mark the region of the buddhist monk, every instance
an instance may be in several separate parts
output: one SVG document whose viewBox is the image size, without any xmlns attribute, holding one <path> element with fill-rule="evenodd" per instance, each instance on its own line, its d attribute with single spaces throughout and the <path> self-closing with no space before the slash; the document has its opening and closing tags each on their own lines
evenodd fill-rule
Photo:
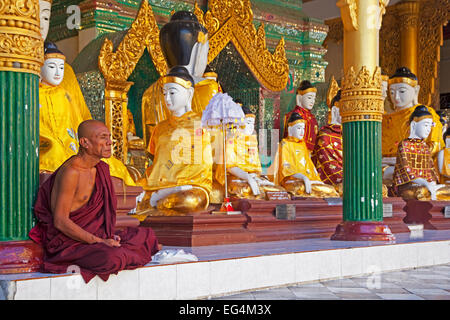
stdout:
<svg viewBox="0 0 450 320">
<path fill-rule="evenodd" d="M 86 120 L 78 126 L 79 152 L 63 163 L 40 187 L 35 205 L 35 214 L 38 222 L 30 233 L 30 238 L 43 245 L 44 251 L 43 272 L 65 273 L 70 266 L 77 265 L 86 284 L 96 275 L 106 281 L 110 274 L 126 269 L 134 269 L 144 265 L 151 261 L 151 256 L 161 249 L 152 229 L 128 227 L 122 230 L 115 230 L 117 199 L 113 188 L 108 165 L 100 159 L 111 157 L 111 135 L 107 127 L 101 122 L 94 120 Z"/>
</svg>

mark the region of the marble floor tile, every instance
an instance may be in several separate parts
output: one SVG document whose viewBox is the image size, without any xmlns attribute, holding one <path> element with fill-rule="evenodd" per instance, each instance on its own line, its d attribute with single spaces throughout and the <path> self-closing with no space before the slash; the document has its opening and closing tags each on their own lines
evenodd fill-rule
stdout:
<svg viewBox="0 0 450 320">
<path fill-rule="evenodd" d="M 350 287 L 351 288 L 339 287 L 328 287 L 329 290 L 335 294 L 340 293 L 358 294 L 371 294 L 371 293 L 368 289 L 359 287 L 360 288 L 356 288 Z"/>
<path fill-rule="evenodd" d="M 346 300 L 379 300 L 383 299 L 381 297 L 376 295 L 377 294 L 367 294 L 357 293 L 345 292 L 341 292 L 339 293 L 335 293 L 336 296 L 341 299 Z"/>
<path fill-rule="evenodd" d="M 424 298 L 418 296 L 413 294 L 403 294 L 385 293 L 377 293 L 378 296 L 385 300 L 424 300 Z"/>
<path fill-rule="evenodd" d="M 440 289 L 416 289 L 412 288 L 410 289 L 406 289 L 410 292 L 417 295 L 449 295 L 450 297 L 450 292 Z"/>
<path fill-rule="evenodd" d="M 241 294 L 237 294 L 220 297 L 213 298 L 210 300 L 255 300 L 254 296 L 250 293 L 239 293 Z"/>
<path fill-rule="evenodd" d="M 423 294 L 419 295 L 419 296 L 426 300 L 450 300 L 450 295 L 421 295 Z"/>
<path fill-rule="evenodd" d="M 335 280 L 323 281 L 321 282 L 324 286 L 329 287 L 343 287 L 348 288 L 355 287 L 359 287 L 362 286 L 358 283 L 350 279 L 339 279 Z"/>
<path fill-rule="evenodd" d="M 339 300 L 340 298 L 335 295 L 336 294 L 330 293 L 308 293 L 304 292 L 306 293 L 295 293 L 296 296 L 298 300 Z"/>
</svg>

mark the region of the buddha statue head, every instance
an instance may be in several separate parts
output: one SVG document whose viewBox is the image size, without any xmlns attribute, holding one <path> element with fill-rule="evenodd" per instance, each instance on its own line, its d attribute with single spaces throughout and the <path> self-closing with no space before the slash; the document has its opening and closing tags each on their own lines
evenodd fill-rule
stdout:
<svg viewBox="0 0 450 320">
<path fill-rule="evenodd" d="M 288 121 L 288 135 L 289 137 L 293 137 L 299 140 L 303 140 L 305 133 L 306 122 L 302 117 L 301 115 L 295 112 L 293 112 L 289 118 Z"/>
<path fill-rule="evenodd" d="M 400 110 L 412 107 L 418 103 L 418 96 L 420 88 L 416 75 L 410 71 L 407 67 L 400 67 L 389 79 L 389 89 L 391 100 L 394 105 L 396 109 Z"/>
<path fill-rule="evenodd" d="M 207 65 L 209 46 L 208 36 L 206 28 L 200 24 L 194 13 L 187 11 L 178 11 L 171 16 L 170 21 L 163 26 L 160 31 L 160 39 L 161 47 L 169 68 L 176 66 L 184 66 L 193 78 L 202 78 Z"/>
<path fill-rule="evenodd" d="M 41 69 L 41 82 L 48 85 L 52 86 L 56 86 L 60 85 L 64 77 L 64 69 L 65 57 L 63 53 L 59 51 L 55 44 L 47 41 L 44 45 L 44 63 Z"/>
<path fill-rule="evenodd" d="M 310 110 L 314 107 L 317 92 L 317 88 L 313 87 L 309 80 L 303 80 L 298 88 L 296 92 L 296 103 L 297 105 L 306 109 Z"/>
<path fill-rule="evenodd" d="M 433 118 L 432 114 L 428 111 L 427 107 L 423 105 L 418 105 L 413 112 L 410 117 L 410 134 L 409 138 L 414 139 L 424 139 L 428 138 L 428 137 L 431 132 L 432 128 L 434 125 Z"/>
<path fill-rule="evenodd" d="M 341 90 L 338 90 L 337 94 L 333 98 L 331 101 L 330 106 L 330 124 L 334 124 L 341 125 L 342 123 L 342 119 L 340 113 L 339 104 L 341 97 Z"/>
<path fill-rule="evenodd" d="M 252 113 L 249 107 L 245 106 L 242 106 L 242 110 L 243 110 L 245 116 L 244 121 L 244 127 L 242 131 L 243 131 L 244 135 L 250 135 L 254 134 L 255 128 L 255 124 L 256 118 L 255 114 Z"/>
<path fill-rule="evenodd" d="M 52 0 L 39 0 L 39 5 L 40 13 L 39 11 L 40 25 L 40 32 L 43 39 L 46 40 L 48 34 L 50 21 L 51 11 Z"/>
<path fill-rule="evenodd" d="M 181 66 L 176 66 L 171 69 L 167 75 L 162 78 L 163 88 L 163 92 L 167 108 L 171 113 L 173 115 L 179 117 L 191 110 L 191 104 L 194 93 L 194 81 L 187 71 L 187 69 Z"/>
</svg>

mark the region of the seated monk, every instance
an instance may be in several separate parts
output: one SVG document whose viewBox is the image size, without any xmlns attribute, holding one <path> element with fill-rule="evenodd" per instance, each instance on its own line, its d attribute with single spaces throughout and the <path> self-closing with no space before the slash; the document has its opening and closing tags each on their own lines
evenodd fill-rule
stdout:
<svg viewBox="0 0 450 320">
<path fill-rule="evenodd" d="M 208 132 L 201 127 L 201 117 L 192 111 L 191 104 L 194 92 L 194 82 L 192 78 L 184 67 L 173 67 L 167 75 L 162 78 L 164 95 L 166 104 L 171 114 L 169 118 L 157 124 L 151 137 L 148 150 L 153 157 L 153 163 L 146 175 L 146 196 L 143 201 L 147 202 L 150 194 L 150 206 L 158 210 L 149 214 L 160 215 L 176 215 L 205 210 L 209 204 L 209 195 L 212 189 L 212 160 L 210 136 Z"/>
<path fill-rule="evenodd" d="M 442 184 L 437 184 L 439 178 L 431 155 L 431 151 L 426 141 L 431 132 L 434 122 L 434 118 L 426 106 L 420 105 L 415 108 L 410 119 L 410 134 L 408 138 L 401 141 L 398 147 L 397 158 L 393 178 L 396 193 L 404 199 L 430 200 L 450 200 L 450 187 Z"/>
<path fill-rule="evenodd" d="M 304 140 L 306 122 L 299 114 L 294 112 L 290 117 L 288 121 L 288 137 L 283 139 L 280 143 L 278 148 L 275 171 L 275 184 L 280 185 L 294 196 L 307 197 L 339 197 L 334 187 L 323 183 L 320 178 L 312 161 Z"/>
<path fill-rule="evenodd" d="M 117 200 L 112 183 L 107 164 L 100 160 L 111 156 L 111 135 L 107 127 L 101 122 L 94 120 L 88 120 L 81 123 L 78 129 L 80 149 L 77 154 L 65 161 L 40 187 L 34 209 L 38 222 L 30 232 L 30 238 L 42 245 L 44 250 L 43 272 L 64 273 L 72 266 L 79 266 L 82 277 L 87 284 L 96 274 L 106 282 L 110 274 L 126 269 L 134 269 L 150 262 L 152 255 L 161 249 L 152 229 L 129 227 L 122 230 L 115 230 Z"/>
<path fill-rule="evenodd" d="M 235 135 L 228 138 L 226 152 L 227 182 L 228 193 L 232 196 L 239 198 L 254 199 L 266 199 L 266 192 L 272 192 L 285 191 L 282 187 L 276 186 L 270 181 L 261 175 L 262 169 L 259 155 L 258 142 L 254 127 L 256 116 L 251 112 L 249 107 L 242 107 L 245 115 L 245 125 L 243 129 L 238 129 Z M 215 171 L 215 178 L 223 187 L 225 183 L 225 176 L 224 163 L 219 163 Z"/>
</svg>

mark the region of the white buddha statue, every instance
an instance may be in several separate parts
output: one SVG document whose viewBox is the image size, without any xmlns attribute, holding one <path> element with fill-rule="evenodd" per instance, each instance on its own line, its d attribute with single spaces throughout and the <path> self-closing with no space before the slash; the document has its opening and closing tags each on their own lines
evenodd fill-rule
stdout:
<svg viewBox="0 0 450 320">
<path fill-rule="evenodd" d="M 194 93 L 194 82 L 192 78 L 184 67 L 174 67 L 162 80 L 165 102 L 170 113 L 169 117 L 156 125 L 149 143 L 149 151 L 153 156 L 153 162 L 146 178 L 147 184 L 144 188 L 147 194 L 143 201 L 149 200 L 150 207 L 158 209 L 155 215 L 173 215 L 190 213 L 207 209 L 209 202 L 209 195 L 212 189 L 212 157 L 210 137 L 209 133 L 201 127 L 201 119 L 199 115 L 192 111 L 191 104 Z"/>
</svg>

